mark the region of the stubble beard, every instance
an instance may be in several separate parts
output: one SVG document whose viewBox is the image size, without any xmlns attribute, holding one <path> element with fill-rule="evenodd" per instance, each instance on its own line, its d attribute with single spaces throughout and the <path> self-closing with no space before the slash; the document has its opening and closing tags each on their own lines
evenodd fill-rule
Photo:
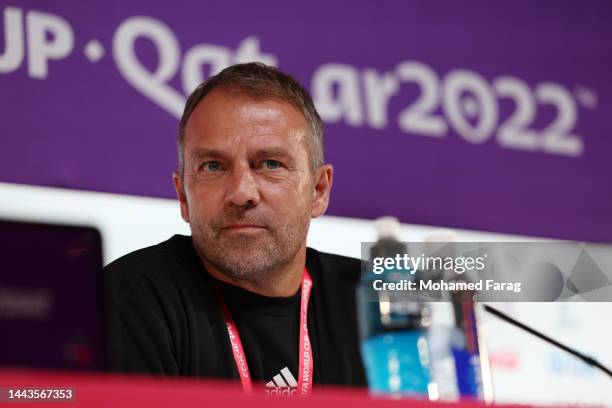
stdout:
<svg viewBox="0 0 612 408">
<path fill-rule="evenodd" d="M 235 281 L 244 281 L 257 285 L 270 282 L 283 273 L 284 269 L 294 260 L 298 252 L 305 244 L 310 222 L 310 215 L 306 213 L 303 208 L 297 210 L 287 219 L 272 223 L 265 217 L 253 215 L 256 210 L 252 209 L 245 210 L 239 208 L 233 209 L 208 225 L 192 219 L 190 225 L 194 247 L 202 260 L 209 263 L 220 272 Z M 267 228 L 253 235 L 229 232 L 222 228 L 236 222 L 263 225 Z"/>
</svg>

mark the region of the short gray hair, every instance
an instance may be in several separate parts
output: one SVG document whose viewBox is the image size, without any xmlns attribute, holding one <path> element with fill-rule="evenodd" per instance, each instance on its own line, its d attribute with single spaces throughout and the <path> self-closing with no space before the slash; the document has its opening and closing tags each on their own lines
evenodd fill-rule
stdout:
<svg viewBox="0 0 612 408">
<path fill-rule="evenodd" d="M 323 123 L 314 105 L 312 98 L 307 90 L 297 80 L 273 67 L 257 62 L 231 65 L 202 83 L 193 91 L 187 100 L 180 123 L 178 141 L 179 165 L 179 173 L 182 179 L 184 171 L 184 147 L 185 127 L 191 115 L 197 106 L 212 90 L 217 88 L 240 93 L 256 99 L 277 98 L 291 104 L 302 113 L 310 129 L 309 136 L 306 140 L 310 158 L 312 175 L 318 167 L 324 163 L 323 138 Z"/>
</svg>

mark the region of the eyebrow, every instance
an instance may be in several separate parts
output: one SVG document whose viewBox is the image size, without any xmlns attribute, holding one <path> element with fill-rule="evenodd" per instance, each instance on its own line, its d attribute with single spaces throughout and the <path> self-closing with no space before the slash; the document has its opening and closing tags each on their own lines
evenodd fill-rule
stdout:
<svg viewBox="0 0 612 408">
<path fill-rule="evenodd" d="M 229 156 L 225 152 L 216 149 L 202 148 L 197 148 L 191 153 L 191 158 L 196 160 L 206 158 L 226 158 Z"/>
<path fill-rule="evenodd" d="M 294 157 L 287 149 L 280 147 L 271 147 L 267 148 L 261 148 L 256 150 L 252 155 L 252 159 L 256 160 L 268 157 L 279 157 L 284 159 L 293 164 L 294 162 Z M 226 152 L 217 149 L 203 148 L 197 148 L 191 153 L 191 158 L 197 161 L 206 158 L 213 158 L 226 159 L 230 156 Z"/>
<path fill-rule="evenodd" d="M 293 162 L 293 155 L 287 150 L 281 147 L 272 147 L 266 148 L 257 149 L 252 156 L 256 159 L 267 157 L 281 157 L 292 162 Z"/>
</svg>

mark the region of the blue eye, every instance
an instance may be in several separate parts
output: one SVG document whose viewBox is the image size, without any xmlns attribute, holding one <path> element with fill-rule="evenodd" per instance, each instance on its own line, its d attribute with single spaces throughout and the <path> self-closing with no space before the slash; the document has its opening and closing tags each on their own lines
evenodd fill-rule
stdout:
<svg viewBox="0 0 612 408">
<path fill-rule="evenodd" d="M 279 161 L 275 160 L 267 159 L 269 160 L 265 160 L 265 166 L 267 169 L 271 169 L 271 170 L 280 168 L 281 167 L 281 163 Z"/>
<path fill-rule="evenodd" d="M 203 164 L 203 169 L 209 172 L 215 172 L 221 169 L 221 164 L 217 161 L 210 161 Z"/>
</svg>

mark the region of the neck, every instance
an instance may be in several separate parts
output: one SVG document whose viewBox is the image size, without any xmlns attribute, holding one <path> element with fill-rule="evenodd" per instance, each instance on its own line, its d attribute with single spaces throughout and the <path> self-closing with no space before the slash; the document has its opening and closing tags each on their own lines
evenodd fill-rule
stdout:
<svg viewBox="0 0 612 408">
<path fill-rule="evenodd" d="M 306 248 L 302 247 L 298 252 L 292 261 L 287 265 L 265 275 L 265 279 L 241 279 L 229 276 L 218 269 L 204 258 L 200 257 L 208 273 L 215 278 L 221 281 L 234 285 L 263 296 L 274 297 L 289 297 L 295 294 L 300 289 L 306 258 Z"/>
</svg>

